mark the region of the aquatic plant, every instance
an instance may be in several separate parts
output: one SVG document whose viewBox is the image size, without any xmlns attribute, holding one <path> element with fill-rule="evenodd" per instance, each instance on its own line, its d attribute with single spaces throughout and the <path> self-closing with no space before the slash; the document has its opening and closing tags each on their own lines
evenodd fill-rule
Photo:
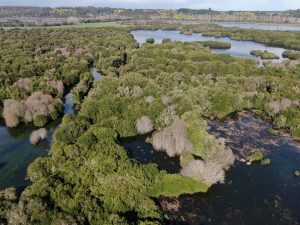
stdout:
<svg viewBox="0 0 300 225">
<path fill-rule="evenodd" d="M 269 159 L 265 159 L 261 161 L 261 164 L 264 166 L 268 166 L 271 162 L 271 160 Z"/>
<path fill-rule="evenodd" d="M 263 154 L 261 151 L 256 151 L 254 152 L 250 155 L 249 155 L 247 159 L 251 162 L 255 162 L 260 161 L 262 160 L 264 155 Z"/>
</svg>

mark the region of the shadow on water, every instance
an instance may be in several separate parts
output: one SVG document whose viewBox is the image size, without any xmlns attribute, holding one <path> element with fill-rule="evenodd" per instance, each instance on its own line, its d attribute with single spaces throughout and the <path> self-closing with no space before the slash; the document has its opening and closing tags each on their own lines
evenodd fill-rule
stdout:
<svg viewBox="0 0 300 225">
<path fill-rule="evenodd" d="M 1 169 L 8 163 L 2 162 L 4 163 L 0 163 L 0 169 Z"/>
<path fill-rule="evenodd" d="M 146 142 L 147 135 L 143 135 L 145 136 L 138 136 L 129 138 L 125 138 L 121 140 L 120 141 L 121 145 L 123 145 L 127 150 L 129 158 L 133 158 L 142 163 L 146 164 L 150 163 L 154 163 L 158 164 L 159 169 L 168 171 L 170 173 L 176 173 L 180 172 L 181 167 L 180 166 L 180 162 L 179 157 L 174 157 L 170 158 L 166 153 L 156 151 L 151 144 L 147 143 Z"/>
<path fill-rule="evenodd" d="M 266 158 L 271 158 L 271 164 L 265 167 L 258 163 L 249 166 L 244 163 L 237 160 L 234 166 L 227 174 L 226 183 L 214 185 L 207 193 L 180 196 L 177 200 L 180 206 L 176 211 L 168 210 L 165 211 L 173 221 L 185 221 L 192 225 L 201 224 L 219 224 L 242 225 L 265 224 L 291 224 L 295 225 L 300 223 L 300 179 L 293 176 L 293 171 L 300 168 L 300 149 L 294 141 L 278 136 L 270 136 L 267 131 L 271 125 L 251 115 L 247 114 L 242 116 L 235 120 L 229 119 L 222 122 L 218 122 L 210 121 L 210 132 L 219 138 L 225 138 L 227 146 L 233 149 L 234 153 L 238 156 L 243 157 L 255 149 L 263 151 Z"/>
</svg>

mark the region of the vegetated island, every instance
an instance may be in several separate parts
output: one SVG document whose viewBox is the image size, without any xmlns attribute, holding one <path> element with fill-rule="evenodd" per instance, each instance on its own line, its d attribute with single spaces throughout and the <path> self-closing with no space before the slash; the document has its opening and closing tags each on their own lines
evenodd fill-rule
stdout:
<svg viewBox="0 0 300 225">
<path fill-rule="evenodd" d="M 202 41 L 204 42 L 200 42 L 203 46 L 208 47 L 212 49 L 230 49 L 231 47 L 231 43 L 226 42 L 214 41 Z"/>
<path fill-rule="evenodd" d="M 287 58 L 291 60 L 300 60 L 300 53 L 299 51 L 287 50 L 288 51 L 284 51 L 282 55 L 284 58 Z"/>
<path fill-rule="evenodd" d="M 279 59 L 280 57 L 273 53 L 266 51 L 268 50 L 261 51 L 263 50 L 252 50 L 251 49 L 250 54 L 261 58 L 262 59 Z"/>
</svg>

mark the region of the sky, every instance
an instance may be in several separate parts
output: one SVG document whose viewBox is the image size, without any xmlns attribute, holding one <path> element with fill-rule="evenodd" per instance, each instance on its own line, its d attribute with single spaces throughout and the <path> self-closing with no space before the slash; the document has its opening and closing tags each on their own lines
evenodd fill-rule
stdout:
<svg viewBox="0 0 300 225">
<path fill-rule="evenodd" d="M 174 9 L 183 8 L 204 9 L 211 8 L 215 10 L 225 11 L 230 10 L 262 11 L 266 11 L 279 10 L 279 11 L 291 9 L 300 9 L 300 0 L 0 0 L 0 6 L 48 6 L 52 7 L 65 6 L 85 6 L 108 7 L 136 8 L 155 8 Z"/>
</svg>

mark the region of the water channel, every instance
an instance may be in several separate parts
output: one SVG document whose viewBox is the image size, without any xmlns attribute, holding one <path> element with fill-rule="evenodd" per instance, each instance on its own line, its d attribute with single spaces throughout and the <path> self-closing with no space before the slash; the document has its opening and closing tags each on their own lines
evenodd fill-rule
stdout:
<svg viewBox="0 0 300 225">
<path fill-rule="evenodd" d="M 6 127 L 3 118 L 0 121 L 0 135 L 1 139 L 0 144 L 0 190 L 9 187 L 13 186 L 18 188 L 22 188 L 28 185 L 29 181 L 26 180 L 26 173 L 28 165 L 35 160 L 38 156 L 44 156 L 48 155 L 51 145 L 52 141 L 52 137 L 55 130 L 59 125 L 61 123 L 61 119 L 53 121 L 45 126 L 48 132 L 48 137 L 34 146 L 30 144 L 29 139 L 31 132 L 38 129 L 32 125 L 22 124 L 16 128 L 10 128 Z M 70 92 L 65 97 L 64 110 L 64 114 L 74 114 L 72 95 Z M 90 69 L 95 80 L 100 80 L 100 75 L 94 67 Z"/>
</svg>

